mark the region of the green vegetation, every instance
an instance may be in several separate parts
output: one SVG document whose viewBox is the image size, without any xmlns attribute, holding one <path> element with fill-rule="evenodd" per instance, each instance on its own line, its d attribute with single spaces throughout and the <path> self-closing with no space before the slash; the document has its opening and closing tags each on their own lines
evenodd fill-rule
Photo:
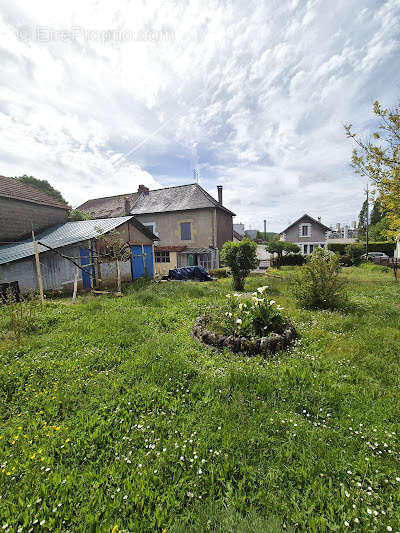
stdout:
<svg viewBox="0 0 400 533">
<path fill-rule="evenodd" d="M 294 268 L 282 266 L 277 277 L 248 277 L 245 290 L 252 292 L 260 285 L 269 285 L 269 295 L 282 305 L 302 337 L 291 350 L 266 359 L 214 352 L 197 343 L 190 335 L 193 323 L 206 307 L 223 301 L 230 290 L 230 279 L 209 283 L 146 283 L 126 289 L 122 298 L 80 296 L 74 306 L 62 299 L 44 303 L 40 328 L 23 337 L 20 346 L 13 340 L 8 313 L 0 309 L 0 526 L 6 531 L 87 531 L 111 532 L 114 527 L 136 532 L 279 532 L 283 530 L 315 531 L 355 531 L 400 530 L 400 415 L 399 374 L 400 312 L 399 289 L 391 273 L 375 265 L 344 269 L 351 306 L 346 312 L 310 311 L 296 307 L 290 294 L 288 279 Z"/>
<path fill-rule="evenodd" d="M 65 204 L 67 204 L 66 200 L 65 200 L 60 191 L 54 188 L 47 180 L 43 180 L 24 174 L 25 175 L 15 178 L 25 183 L 38 189 L 57 200 Z"/>
<path fill-rule="evenodd" d="M 252 269 L 256 268 L 259 262 L 256 253 L 257 246 L 255 242 L 245 238 L 238 242 L 233 242 L 229 241 L 224 243 L 221 252 L 221 259 L 223 263 L 230 267 L 232 275 L 232 286 L 234 290 L 240 291 L 244 290 L 244 286 L 246 278 Z"/>
<path fill-rule="evenodd" d="M 384 241 L 382 242 L 369 242 L 369 252 L 383 252 L 392 257 L 395 247 L 395 242 L 391 241 Z M 328 243 L 328 248 L 329 250 L 342 255 L 346 253 L 346 249 L 349 244 L 343 243 Z M 354 243 L 359 244 L 364 247 L 364 254 L 365 252 L 365 243 Z"/>
<path fill-rule="evenodd" d="M 92 217 L 87 213 L 74 209 L 72 209 L 69 213 L 68 217 L 68 221 L 71 222 L 77 221 L 88 220 L 92 219 Z"/>
<path fill-rule="evenodd" d="M 266 246 L 266 251 L 272 254 L 277 254 L 276 267 L 279 268 L 283 263 L 283 252 L 290 253 L 294 253 L 296 254 L 300 252 L 300 247 L 292 242 L 276 240 L 269 242 Z"/>
<path fill-rule="evenodd" d="M 344 281 L 339 277 L 340 271 L 339 257 L 332 252 L 318 247 L 313 252 L 307 259 L 307 261 L 292 277 L 292 287 L 293 293 L 296 299 L 302 307 L 312 309 L 334 309 L 343 307 L 346 302 L 346 295 L 344 289 Z"/>
</svg>

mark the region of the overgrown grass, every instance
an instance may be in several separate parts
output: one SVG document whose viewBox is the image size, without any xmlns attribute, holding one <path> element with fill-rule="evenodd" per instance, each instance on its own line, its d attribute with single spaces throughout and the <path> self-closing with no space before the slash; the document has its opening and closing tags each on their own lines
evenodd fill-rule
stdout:
<svg viewBox="0 0 400 533">
<path fill-rule="evenodd" d="M 0 317 L 0 526 L 6 531 L 111 531 L 114 526 L 130 531 L 257 532 L 289 530 L 312 531 L 383 531 L 400 529 L 400 349 L 400 286 L 383 270 L 347 268 L 344 272 L 352 305 L 345 312 L 307 311 L 296 307 L 287 287 L 291 269 L 280 269 L 278 278 L 249 278 L 245 289 L 251 291 L 265 283 L 296 325 L 302 338 L 293 349 L 266 360 L 208 351 L 189 336 L 195 318 L 209 305 L 216 305 L 230 290 L 230 279 L 210 283 L 174 282 L 128 289 L 122 298 L 84 296 L 73 307 L 66 299 L 46 303 L 41 314 L 41 327 L 16 345 L 7 331 L 7 319 Z"/>
</svg>

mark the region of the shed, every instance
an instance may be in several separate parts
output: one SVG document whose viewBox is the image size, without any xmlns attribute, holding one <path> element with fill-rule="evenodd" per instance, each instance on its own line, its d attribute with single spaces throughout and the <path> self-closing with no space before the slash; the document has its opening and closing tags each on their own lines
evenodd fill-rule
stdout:
<svg viewBox="0 0 400 533">
<path fill-rule="evenodd" d="M 123 281 L 131 281 L 144 275 L 153 276 L 154 268 L 154 250 L 153 241 L 157 239 L 155 235 L 132 216 L 112 218 L 69 222 L 51 227 L 36 236 L 36 240 L 40 243 L 38 247 L 43 287 L 46 290 L 66 288 L 73 283 L 76 267 L 73 262 L 59 255 L 64 255 L 81 265 L 85 271 L 79 270 L 80 287 L 87 288 L 96 286 L 100 280 L 104 281 L 115 279 L 116 275 L 114 263 L 100 263 L 97 257 L 99 235 L 104 235 L 115 229 L 119 232 L 122 239 L 130 245 L 132 253 L 131 260 L 121 263 L 121 277 Z M 18 281 L 21 292 L 38 289 L 33 243 L 31 239 L 0 246 L 0 282 L 7 282 Z"/>
</svg>

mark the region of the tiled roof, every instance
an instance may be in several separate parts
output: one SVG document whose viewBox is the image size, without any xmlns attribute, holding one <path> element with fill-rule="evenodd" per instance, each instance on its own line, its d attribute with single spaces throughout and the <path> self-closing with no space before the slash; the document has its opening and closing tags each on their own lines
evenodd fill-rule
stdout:
<svg viewBox="0 0 400 533">
<path fill-rule="evenodd" d="M 126 213 L 125 199 L 128 200 L 130 207 L 134 204 L 138 197 L 138 193 L 130 193 L 121 195 L 92 199 L 87 201 L 75 209 L 89 214 L 94 218 L 99 218 L 116 217 L 125 215 Z"/>
<path fill-rule="evenodd" d="M 198 184 L 185 185 L 159 189 L 157 190 L 151 190 L 146 194 L 141 194 L 130 212 L 135 215 L 150 213 L 155 213 L 214 207 L 217 207 L 232 215 L 235 214 L 222 206 Z"/>
<path fill-rule="evenodd" d="M 79 242 L 95 238 L 102 234 L 106 233 L 128 221 L 132 221 L 143 233 L 151 238 L 157 239 L 151 232 L 132 216 L 126 216 L 124 217 L 100 219 L 69 222 L 51 227 L 36 236 L 36 240 L 44 243 L 53 248 L 58 248 L 70 245 Z M 34 250 L 32 240 L 26 240 L 16 243 L 0 246 L 0 264 L 4 264 L 34 255 Z M 49 250 L 39 245 L 39 253 Z"/>
<path fill-rule="evenodd" d="M 33 186 L 27 184 L 15 178 L 10 177 L 0 176 L 0 197 L 5 197 L 49 206 L 58 207 L 66 209 L 70 209 L 70 207 L 64 203 L 59 201 Z"/>
<path fill-rule="evenodd" d="M 217 207 L 223 210 L 229 214 L 234 215 L 232 212 L 220 204 L 198 184 L 185 185 L 152 190 L 147 193 L 134 193 L 89 200 L 77 208 L 77 210 L 83 211 L 96 218 L 99 217 L 103 218 L 111 216 L 121 216 L 126 213 L 125 204 L 125 199 L 128 198 L 131 208 L 130 212 L 134 215 L 149 213 L 156 213 L 213 207 Z"/>
</svg>

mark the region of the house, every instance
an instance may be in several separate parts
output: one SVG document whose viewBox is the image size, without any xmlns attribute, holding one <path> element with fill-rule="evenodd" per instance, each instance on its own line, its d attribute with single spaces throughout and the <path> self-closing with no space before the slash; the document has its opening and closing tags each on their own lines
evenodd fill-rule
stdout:
<svg viewBox="0 0 400 533">
<path fill-rule="evenodd" d="M 310 254 L 317 246 L 328 249 L 328 236 L 331 229 L 322 223 L 320 218 L 317 220 L 306 214 L 304 215 L 291 224 L 284 230 L 280 234 L 280 240 L 296 243 L 303 254 Z"/>
<path fill-rule="evenodd" d="M 400 233 L 399 233 L 396 238 L 396 247 L 394 253 L 394 258 L 400 261 Z"/>
<path fill-rule="evenodd" d="M 69 206 L 53 198 L 42 191 L 15 178 L 0 176 L 0 243 L 15 241 L 28 237 L 32 231 L 39 232 L 53 225 L 66 222 L 70 208 Z"/>
<path fill-rule="evenodd" d="M 145 185 L 140 185 L 137 192 L 130 195 L 125 195 L 89 200 L 77 208 L 95 217 L 112 209 L 115 214 L 122 215 L 127 213 L 131 214 L 158 237 L 159 241 L 155 249 L 155 260 L 156 272 L 161 275 L 167 274 L 169 270 L 178 267 L 197 265 L 201 265 L 208 269 L 219 267 L 219 253 L 224 242 L 233 240 L 233 227 L 232 218 L 234 214 L 222 204 L 222 186 L 218 186 L 218 201 L 214 198 L 198 184 L 194 183 L 186 185 L 150 190 Z"/>
<path fill-rule="evenodd" d="M 258 231 L 259 230 L 254 230 L 248 229 L 250 230 L 245 230 L 244 234 L 248 239 L 256 241 L 255 240 L 257 239 Z"/>
<path fill-rule="evenodd" d="M 242 234 L 239 233 L 233 229 L 233 240 L 234 242 L 238 242 L 242 240 L 244 238 Z"/>
<path fill-rule="evenodd" d="M 233 228 L 234 232 L 236 232 L 243 237 L 244 237 L 245 233 L 245 227 L 243 223 L 235 223 L 234 225 L 233 223 Z"/>
<path fill-rule="evenodd" d="M 101 244 L 98 239 L 100 235 L 104 235 L 113 230 L 118 231 L 120 238 L 130 245 L 132 253 L 131 260 L 120 263 L 121 277 L 122 281 L 130 281 L 146 274 L 153 277 L 154 265 L 153 242 L 157 237 L 131 215 L 125 217 L 67 222 L 51 227 L 35 236 L 38 243 L 40 266 L 42 281 L 44 290 L 68 288 L 73 282 L 77 268 L 74 262 L 78 263 L 85 271 L 78 269 L 79 285 L 84 288 L 95 287 L 101 279 L 101 282 L 116 278 L 115 263 L 100 262 L 98 254 Z M 21 292 L 38 289 L 38 281 L 33 243 L 31 239 L 0 246 L 0 283 L 18 281 Z"/>
</svg>

